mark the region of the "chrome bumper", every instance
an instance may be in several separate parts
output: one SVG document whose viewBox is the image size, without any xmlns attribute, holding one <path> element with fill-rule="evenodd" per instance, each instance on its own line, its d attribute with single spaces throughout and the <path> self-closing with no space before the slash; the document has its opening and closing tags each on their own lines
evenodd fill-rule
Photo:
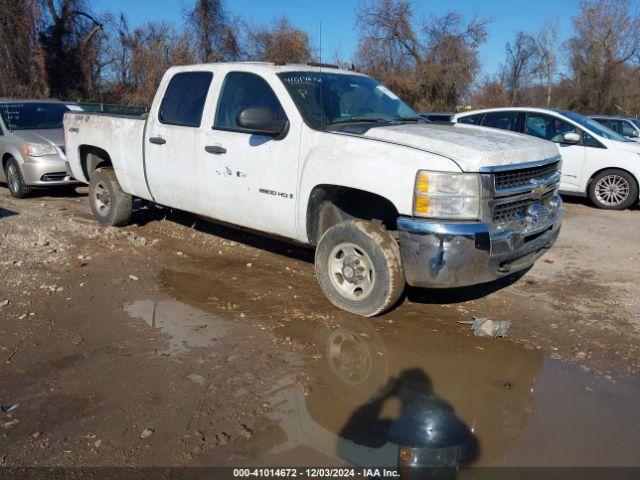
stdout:
<svg viewBox="0 0 640 480">
<path fill-rule="evenodd" d="M 482 223 L 446 223 L 430 220 L 402 217 L 398 219 L 399 240 L 405 276 L 408 284 L 414 286 L 432 288 L 448 288 L 465 286 L 488 282 L 529 267 L 552 246 L 559 234 L 563 211 L 562 202 L 559 196 L 555 195 L 556 208 L 542 221 L 533 222 L 524 220 L 509 226 L 494 226 Z"/>
<path fill-rule="evenodd" d="M 64 159 L 57 157 L 52 158 L 40 158 L 36 160 L 30 160 L 21 162 L 22 173 L 26 184 L 36 187 L 59 186 L 80 184 L 67 170 L 67 163 Z"/>
</svg>

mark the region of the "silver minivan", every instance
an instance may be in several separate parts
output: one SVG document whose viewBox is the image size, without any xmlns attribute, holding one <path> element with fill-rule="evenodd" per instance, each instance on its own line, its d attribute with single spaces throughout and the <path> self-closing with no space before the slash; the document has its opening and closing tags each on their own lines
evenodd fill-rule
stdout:
<svg viewBox="0 0 640 480">
<path fill-rule="evenodd" d="M 0 156 L 2 163 L 0 174 L 0 183 L 5 181 L 12 196 L 21 198 L 31 193 L 33 188 L 71 186 L 79 183 L 67 173 L 62 120 L 65 112 L 75 110 L 82 110 L 79 106 L 55 100 L 38 100 L 0 99 Z"/>
</svg>

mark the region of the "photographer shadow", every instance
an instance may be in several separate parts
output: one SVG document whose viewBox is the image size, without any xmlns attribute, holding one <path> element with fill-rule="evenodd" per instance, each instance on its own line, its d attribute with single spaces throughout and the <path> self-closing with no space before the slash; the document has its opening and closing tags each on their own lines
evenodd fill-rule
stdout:
<svg viewBox="0 0 640 480">
<path fill-rule="evenodd" d="M 380 396 L 361 406 L 354 412 L 339 434 L 342 439 L 373 449 L 379 449 L 390 443 L 398 446 L 398 467 L 401 478 L 418 479 L 455 479 L 459 469 L 471 463 L 478 457 L 480 450 L 478 439 L 465 423 L 457 416 L 454 409 L 450 404 L 433 393 L 431 382 L 425 371 L 417 367 L 403 371 L 397 378 L 391 378 Z M 396 418 L 384 418 L 383 414 L 384 404 L 393 399 L 399 403 L 398 412 Z M 346 458 L 348 452 L 342 450 L 339 442 L 338 451 L 342 458 Z"/>
</svg>

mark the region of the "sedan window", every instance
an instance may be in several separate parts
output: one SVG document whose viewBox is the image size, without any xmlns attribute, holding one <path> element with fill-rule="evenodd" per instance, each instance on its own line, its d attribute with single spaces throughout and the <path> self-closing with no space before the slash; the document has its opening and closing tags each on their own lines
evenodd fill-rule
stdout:
<svg viewBox="0 0 640 480">
<path fill-rule="evenodd" d="M 625 121 L 623 122 L 622 123 L 622 129 L 621 133 L 625 136 L 630 137 L 637 135 L 635 134 L 636 130 L 629 122 Z"/>
<path fill-rule="evenodd" d="M 497 112 L 489 112 L 485 114 L 482 120 L 482 125 L 488 127 L 497 128 L 516 132 L 518 122 L 519 112 L 515 111 L 499 111 Z"/>
<path fill-rule="evenodd" d="M 458 123 L 469 124 L 474 125 L 478 125 L 482 116 L 482 114 L 473 114 L 475 115 L 470 115 L 458 117 Z"/>
<path fill-rule="evenodd" d="M 564 135 L 567 133 L 575 133 L 581 135 L 582 133 L 580 129 L 558 118 L 543 114 L 532 113 L 528 113 L 526 119 L 524 133 L 544 139 L 557 143 L 564 143 Z"/>
</svg>

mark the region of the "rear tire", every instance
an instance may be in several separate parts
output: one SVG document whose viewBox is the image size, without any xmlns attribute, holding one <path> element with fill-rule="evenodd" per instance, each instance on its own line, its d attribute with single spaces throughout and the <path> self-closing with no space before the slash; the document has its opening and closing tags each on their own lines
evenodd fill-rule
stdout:
<svg viewBox="0 0 640 480">
<path fill-rule="evenodd" d="M 591 201 L 597 208 L 609 210 L 623 210 L 632 206 L 638 199 L 638 185 L 634 177 L 626 171 L 618 169 L 607 169 L 595 176 L 589 185 L 588 190 L 588 194 Z"/>
<path fill-rule="evenodd" d="M 373 222 L 359 219 L 355 219 L 342 222 L 328 229 L 319 241 L 315 256 L 315 266 L 317 278 L 324 293 L 333 304 L 342 309 L 360 316 L 369 317 L 383 313 L 396 303 L 404 291 L 405 281 L 399 248 L 395 239 L 385 230 Z"/>
<path fill-rule="evenodd" d="M 32 192 L 32 188 L 26 184 L 18 163 L 14 158 L 10 158 L 7 162 L 5 168 L 5 175 L 9 191 L 12 196 L 16 198 L 23 198 L 27 196 Z"/>
<path fill-rule="evenodd" d="M 98 168 L 91 176 L 89 188 L 89 200 L 92 212 L 96 218 L 101 224 L 109 226 L 123 226 L 128 224 L 131 218 L 133 207 L 133 197 L 123 191 L 118 182 L 113 168 Z"/>
</svg>

